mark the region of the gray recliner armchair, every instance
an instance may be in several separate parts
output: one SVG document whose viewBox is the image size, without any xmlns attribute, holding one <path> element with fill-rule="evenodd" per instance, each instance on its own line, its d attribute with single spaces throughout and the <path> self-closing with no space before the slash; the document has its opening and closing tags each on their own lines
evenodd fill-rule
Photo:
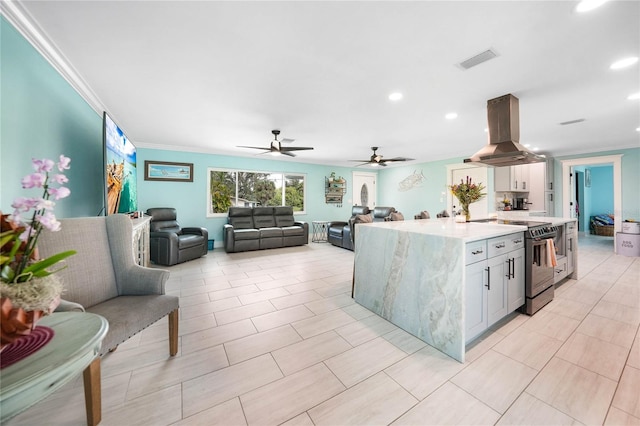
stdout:
<svg viewBox="0 0 640 426">
<path fill-rule="evenodd" d="M 64 260 L 67 267 L 56 273 L 64 283 L 63 301 L 57 310 L 84 310 L 105 317 L 110 325 L 102 344 L 101 354 L 114 349 L 121 343 L 169 314 L 169 340 L 170 356 L 178 352 L 178 319 L 179 297 L 165 294 L 165 283 L 169 276 L 169 271 L 143 267 L 135 263 L 133 253 L 133 230 L 130 218 L 125 215 L 111 215 L 106 217 L 87 217 L 60 220 L 62 229 L 57 232 L 43 231 L 37 244 L 42 259 L 67 250 L 77 250 L 76 254 Z"/>
<path fill-rule="evenodd" d="M 208 229 L 199 227 L 189 227 L 181 228 L 177 221 L 177 214 L 175 208 L 149 208 L 146 213 L 152 217 L 150 225 L 150 260 L 159 265 L 169 266 L 195 259 L 207 254 L 208 250 Z"/>
</svg>

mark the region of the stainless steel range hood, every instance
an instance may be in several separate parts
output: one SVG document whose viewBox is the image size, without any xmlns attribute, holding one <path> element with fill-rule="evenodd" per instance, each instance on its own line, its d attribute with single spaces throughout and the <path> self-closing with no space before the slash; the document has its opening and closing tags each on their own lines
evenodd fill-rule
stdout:
<svg viewBox="0 0 640 426">
<path fill-rule="evenodd" d="M 519 123 L 519 99 L 510 94 L 487 101 L 487 106 L 489 137 L 489 143 L 470 158 L 463 161 L 467 163 L 475 163 L 493 166 L 506 166 L 541 162 L 545 161 L 545 157 L 541 156 L 530 151 L 519 143 L 520 134 Z"/>
</svg>

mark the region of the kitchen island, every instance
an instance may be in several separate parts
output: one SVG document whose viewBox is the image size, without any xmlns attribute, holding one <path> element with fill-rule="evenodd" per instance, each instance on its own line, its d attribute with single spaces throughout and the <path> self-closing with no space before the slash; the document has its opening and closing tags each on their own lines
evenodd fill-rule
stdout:
<svg viewBox="0 0 640 426">
<path fill-rule="evenodd" d="M 491 296 L 481 295 L 486 287 L 494 287 L 493 298 L 504 299 L 504 316 L 512 311 L 507 312 L 507 300 L 512 298 L 507 292 L 508 283 L 494 283 L 490 285 L 471 283 L 479 273 L 471 266 L 483 266 L 483 262 L 489 262 L 491 242 L 498 238 L 504 250 L 508 250 L 513 242 L 513 253 L 523 253 L 523 236 L 527 226 L 480 223 L 457 223 L 450 219 L 426 220 L 359 224 L 356 231 L 355 246 L 354 297 L 358 303 L 460 362 L 464 362 L 465 345 L 468 341 L 467 331 L 470 327 L 471 317 L 484 310 L 485 324 Z M 521 254 L 518 265 L 525 266 Z M 518 287 L 524 291 L 522 277 Z"/>
</svg>

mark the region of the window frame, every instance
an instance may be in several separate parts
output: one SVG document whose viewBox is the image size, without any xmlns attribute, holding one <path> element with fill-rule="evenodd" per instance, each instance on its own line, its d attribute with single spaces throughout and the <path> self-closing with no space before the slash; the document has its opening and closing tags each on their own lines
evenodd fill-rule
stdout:
<svg viewBox="0 0 640 426">
<path fill-rule="evenodd" d="M 215 213 L 212 210 L 211 195 L 211 173 L 215 172 L 236 173 L 236 178 L 235 197 L 238 198 L 238 186 L 237 173 L 250 173 L 274 175 L 279 175 L 282 183 L 281 194 L 283 206 L 286 205 L 286 186 L 287 177 L 293 176 L 302 179 L 303 183 L 303 210 L 293 212 L 294 215 L 306 215 L 307 199 L 307 174 L 299 172 L 273 171 L 249 170 L 243 169 L 242 169 L 207 167 L 206 213 L 206 217 L 211 218 L 227 217 L 229 212 Z"/>
</svg>

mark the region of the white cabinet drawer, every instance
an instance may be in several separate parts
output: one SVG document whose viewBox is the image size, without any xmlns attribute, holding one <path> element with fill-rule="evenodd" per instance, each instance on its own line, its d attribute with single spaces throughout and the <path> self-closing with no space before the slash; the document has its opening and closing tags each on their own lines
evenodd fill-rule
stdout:
<svg viewBox="0 0 640 426">
<path fill-rule="evenodd" d="M 519 232 L 511 234 L 494 238 L 487 240 L 488 256 L 490 258 L 515 250 L 519 249 L 524 247 L 524 236 L 523 232 Z"/>
<path fill-rule="evenodd" d="M 487 255 L 486 240 L 471 242 L 466 244 L 465 251 L 465 265 L 468 265 L 486 259 Z"/>
<path fill-rule="evenodd" d="M 567 264 L 567 257 L 557 258 L 557 266 L 554 267 L 554 284 L 556 284 L 566 277 L 567 277 L 568 273 Z"/>
</svg>

